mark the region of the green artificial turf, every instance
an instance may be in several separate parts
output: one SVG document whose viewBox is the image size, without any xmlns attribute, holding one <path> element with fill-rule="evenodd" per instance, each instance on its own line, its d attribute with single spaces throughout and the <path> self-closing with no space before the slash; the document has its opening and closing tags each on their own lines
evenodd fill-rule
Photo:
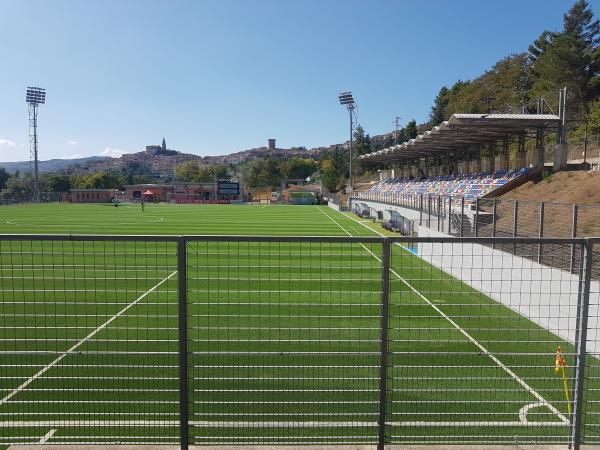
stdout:
<svg viewBox="0 0 600 450">
<path fill-rule="evenodd" d="M 374 443 L 377 439 L 379 388 L 381 244 L 345 243 L 240 242 L 234 239 L 222 242 L 190 241 L 187 245 L 187 322 L 190 436 L 195 444 L 265 443 Z M 179 402 L 177 249 L 175 242 L 0 241 L 0 396 L 12 395 L 0 404 L 0 443 L 36 443 L 50 430 L 55 430 L 48 443 L 177 443 Z M 562 381 L 553 371 L 554 352 L 559 343 L 568 356 L 574 349 L 551 333 L 428 263 L 400 246 L 393 245 L 390 277 L 387 420 L 386 434 L 390 443 L 568 442 L 569 430 L 547 406 L 530 408 L 527 427 L 520 423 L 519 410 L 539 401 L 531 391 L 535 391 L 566 416 Z M 365 223 L 321 206 L 179 205 L 122 206 L 49 204 L 0 208 L 0 233 L 327 236 L 375 236 Z M 592 360 L 587 398 L 598 402 L 598 364 Z M 588 414 L 585 431 L 591 442 L 598 439 L 598 415 Z M 49 368 L 20 390 L 15 389 L 50 364 Z"/>
</svg>

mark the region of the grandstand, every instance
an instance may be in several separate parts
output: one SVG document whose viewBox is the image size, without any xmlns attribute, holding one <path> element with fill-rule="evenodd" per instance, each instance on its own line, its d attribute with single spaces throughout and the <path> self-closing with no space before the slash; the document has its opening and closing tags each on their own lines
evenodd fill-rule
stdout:
<svg viewBox="0 0 600 450">
<path fill-rule="evenodd" d="M 481 198 L 487 196 L 500 187 L 517 178 L 527 174 L 529 170 L 525 167 L 517 170 L 504 169 L 496 171 L 492 174 L 486 173 L 480 173 L 459 176 L 449 175 L 418 179 L 412 178 L 402 178 L 398 177 L 381 181 L 360 196 L 373 199 L 377 195 L 389 202 L 399 195 L 432 195 L 457 198 L 464 197 L 466 203 L 474 202 L 476 198 Z"/>
<path fill-rule="evenodd" d="M 557 114 L 453 114 L 449 120 L 405 143 L 360 156 L 362 161 L 384 168 L 394 165 L 399 168 L 401 177 L 405 177 L 405 172 L 415 175 L 439 176 L 444 170 L 455 177 L 460 173 L 480 172 L 485 159 L 487 166 L 486 172 L 495 173 L 497 169 L 517 169 L 528 166 L 527 160 L 526 139 L 535 139 L 535 146 L 530 165 L 537 168 L 543 167 L 545 158 L 544 148 L 545 138 L 549 133 L 556 133 L 559 138 L 554 155 L 554 171 L 566 170 L 566 152 L 569 148 L 561 140 L 564 133 L 564 107 Z M 510 155 L 510 145 L 512 140 L 517 144 L 516 155 L 511 168 Z"/>
</svg>

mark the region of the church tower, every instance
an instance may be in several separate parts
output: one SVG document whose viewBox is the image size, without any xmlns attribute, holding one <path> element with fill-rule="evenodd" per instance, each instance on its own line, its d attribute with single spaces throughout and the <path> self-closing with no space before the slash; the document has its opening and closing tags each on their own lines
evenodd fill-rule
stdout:
<svg viewBox="0 0 600 450">
<path fill-rule="evenodd" d="M 162 143 L 162 150 L 163 152 L 166 151 L 166 144 L 165 139 L 163 136 Z"/>
</svg>

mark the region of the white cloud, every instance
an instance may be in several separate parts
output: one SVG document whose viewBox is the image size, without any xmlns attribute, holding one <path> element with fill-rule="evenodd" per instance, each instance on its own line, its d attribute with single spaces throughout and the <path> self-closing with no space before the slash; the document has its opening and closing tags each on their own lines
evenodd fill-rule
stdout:
<svg viewBox="0 0 600 450">
<path fill-rule="evenodd" d="M 70 140 L 67 143 L 67 144 L 72 145 L 78 145 L 78 141 Z"/>
<path fill-rule="evenodd" d="M 107 156 L 113 158 L 119 158 L 124 154 L 129 152 L 109 147 L 106 147 L 104 151 L 99 155 L 103 156 Z"/>
<path fill-rule="evenodd" d="M 8 148 L 9 147 L 15 147 L 16 145 L 16 143 L 10 140 L 2 138 L 0 138 L 0 147 L 4 147 Z"/>
<path fill-rule="evenodd" d="M 72 154 L 74 155 L 66 156 L 65 156 L 60 159 L 77 159 L 84 158 L 84 156 L 80 154 Z"/>
</svg>

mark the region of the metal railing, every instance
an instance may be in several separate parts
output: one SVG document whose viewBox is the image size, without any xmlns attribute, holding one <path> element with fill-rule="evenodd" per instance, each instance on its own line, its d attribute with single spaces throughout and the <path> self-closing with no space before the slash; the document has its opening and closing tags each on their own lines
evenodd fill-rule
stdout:
<svg viewBox="0 0 600 450">
<path fill-rule="evenodd" d="M 359 193 L 352 201 L 365 200 L 417 210 L 419 225 L 454 236 L 463 237 L 535 237 L 580 238 L 600 236 L 600 205 L 574 204 L 520 200 L 507 200 L 499 198 L 477 199 L 473 202 L 468 202 L 462 197 L 427 195 L 406 195 L 366 193 Z M 557 267 L 567 267 L 574 274 L 581 262 L 573 247 L 569 251 L 551 246 L 537 245 L 537 252 L 524 245 L 514 244 L 501 249 L 530 258 L 537 262 Z M 594 279 L 600 279 L 600 253 L 593 261 L 592 271 Z"/>
<path fill-rule="evenodd" d="M 0 236 L 0 241 L 0 445 L 41 443 L 66 444 L 180 444 L 230 445 L 241 444 L 375 444 L 382 450 L 386 444 L 566 443 L 578 450 L 580 443 L 600 443 L 600 340 L 598 336 L 600 289 L 590 274 L 595 239 L 463 238 L 147 236 Z M 490 247 L 522 245 L 537 253 L 537 245 L 552 245 L 574 251 L 582 262 L 575 273 L 545 266 Z M 566 359 L 566 389 L 554 367 L 557 345 Z"/>
</svg>

